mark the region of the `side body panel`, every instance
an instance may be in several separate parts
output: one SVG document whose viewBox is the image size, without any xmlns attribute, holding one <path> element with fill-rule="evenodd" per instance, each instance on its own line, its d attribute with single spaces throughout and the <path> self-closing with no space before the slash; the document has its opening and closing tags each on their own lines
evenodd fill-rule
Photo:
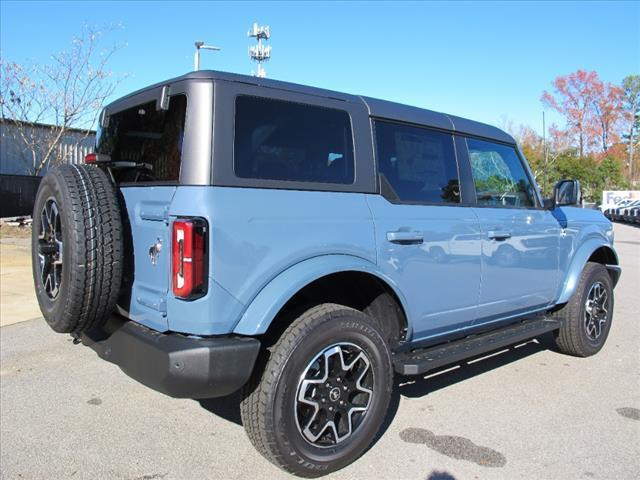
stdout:
<svg viewBox="0 0 640 480">
<path fill-rule="evenodd" d="M 179 187 L 170 209 L 170 216 L 200 216 L 207 219 L 210 229 L 210 253 L 209 257 L 210 289 L 208 295 L 193 302 L 178 300 L 170 294 L 167 303 L 170 330 L 202 335 L 229 333 L 238 322 L 244 310 L 270 281 L 291 267 L 310 258 L 332 255 L 358 257 L 375 266 L 376 258 L 372 218 L 363 194 L 227 187 Z M 260 318 L 243 321 L 243 332 L 259 333 Z M 275 304 L 286 295 L 286 291 L 276 291 L 272 300 Z"/>
<path fill-rule="evenodd" d="M 534 209 L 474 207 L 479 218 L 482 231 L 482 283 L 476 323 L 524 312 L 548 306 L 553 302 L 557 291 L 558 277 L 558 241 L 561 229 L 558 222 L 549 211 Z M 506 238 L 490 238 L 500 232 Z"/>
<path fill-rule="evenodd" d="M 480 232 L 477 218 L 472 209 L 456 206 L 392 204 L 380 195 L 368 195 L 367 200 L 373 213 L 378 254 L 378 264 L 381 271 L 398 285 L 407 300 L 407 314 L 413 340 L 419 340 L 468 327 L 476 316 L 479 289 L 481 263 L 480 258 Z M 398 232 L 417 236 L 421 239 L 415 242 L 397 243 L 392 240 Z"/>
<path fill-rule="evenodd" d="M 613 228 L 611 222 L 598 210 L 585 209 L 574 207 L 559 207 L 554 210 L 553 214 L 564 227 L 564 231 L 560 239 L 560 280 L 556 294 L 555 303 L 559 304 L 566 303 L 575 291 L 582 271 L 590 256 L 599 248 L 604 247 L 610 249 L 617 261 L 617 256 L 613 247 Z"/>
<path fill-rule="evenodd" d="M 262 289 L 255 299 L 250 303 L 235 328 L 234 333 L 246 335 L 257 335 L 265 332 L 273 319 L 288 300 L 304 287 L 317 279 L 333 273 L 351 271 L 368 273 L 379 278 L 392 288 L 394 292 L 398 297 L 404 310 L 408 311 L 408 304 L 401 289 L 392 279 L 382 273 L 378 267 L 369 260 L 349 255 L 335 255 L 331 254 L 314 257 L 296 264 L 281 273 Z"/>
</svg>

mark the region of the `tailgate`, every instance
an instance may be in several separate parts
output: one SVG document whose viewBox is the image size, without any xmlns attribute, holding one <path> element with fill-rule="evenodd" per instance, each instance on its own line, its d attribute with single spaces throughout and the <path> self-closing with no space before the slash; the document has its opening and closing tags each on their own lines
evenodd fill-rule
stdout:
<svg viewBox="0 0 640 480">
<path fill-rule="evenodd" d="M 175 186 L 145 186 L 141 187 L 120 187 L 125 203 L 129 221 L 125 223 L 125 237 L 130 233 L 126 254 L 130 267 L 130 280 L 126 284 L 119 306 L 129 318 L 157 331 L 168 331 L 167 310 L 167 296 L 171 275 L 170 249 L 171 243 L 170 223 L 168 214 L 170 205 L 176 190 Z"/>
</svg>

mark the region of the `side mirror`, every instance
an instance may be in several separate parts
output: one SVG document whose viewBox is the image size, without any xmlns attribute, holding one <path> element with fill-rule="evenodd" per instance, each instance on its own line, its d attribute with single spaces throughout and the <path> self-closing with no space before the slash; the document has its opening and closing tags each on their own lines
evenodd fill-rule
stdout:
<svg viewBox="0 0 640 480">
<path fill-rule="evenodd" d="M 581 193 L 580 182 L 577 180 L 572 180 L 564 179 L 555 184 L 553 191 L 553 200 L 556 206 L 579 206 L 581 201 Z"/>
</svg>

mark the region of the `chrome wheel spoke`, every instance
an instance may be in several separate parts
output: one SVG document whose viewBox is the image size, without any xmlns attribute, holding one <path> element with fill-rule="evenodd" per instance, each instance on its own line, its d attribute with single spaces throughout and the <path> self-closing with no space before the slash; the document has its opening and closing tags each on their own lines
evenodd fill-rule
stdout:
<svg viewBox="0 0 640 480">
<path fill-rule="evenodd" d="M 369 358 L 361 348 L 351 343 L 333 344 L 317 355 L 301 375 L 296 397 L 295 413 L 297 426 L 304 439 L 318 447 L 329 447 L 341 442 L 353 434 L 361 423 L 369 407 L 373 393 L 373 374 Z"/>
<path fill-rule="evenodd" d="M 602 325 L 601 321 L 597 320 L 593 322 L 593 329 L 594 335 L 596 338 L 600 336 L 602 329 Z"/>
<path fill-rule="evenodd" d="M 585 307 L 587 313 L 590 315 L 592 311 L 593 307 L 593 301 L 589 300 L 587 300 Z"/>
</svg>

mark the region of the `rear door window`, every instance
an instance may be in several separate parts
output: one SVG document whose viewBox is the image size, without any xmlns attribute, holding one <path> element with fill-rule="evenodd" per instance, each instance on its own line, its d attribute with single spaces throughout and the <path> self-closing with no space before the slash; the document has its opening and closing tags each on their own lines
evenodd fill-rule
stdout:
<svg viewBox="0 0 640 480">
<path fill-rule="evenodd" d="M 118 182 L 178 182 L 180 174 L 187 102 L 185 95 L 175 95 L 170 98 L 168 110 L 156 110 L 156 101 L 145 103 L 122 111 L 109 116 L 108 126 L 98 130 L 96 142 L 96 151 L 110 156 L 114 164 L 113 172 Z"/>
<path fill-rule="evenodd" d="M 384 176 L 400 202 L 433 204 L 460 203 L 459 179 L 452 135 L 446 133 L 405 125 L 376 121 L 375 128 L 379 173 Z"/>
<path fill-rule="evenodd" d="M 308 182 L 338 184 L 354 184 L 354 162 L 352 132 L 349 114 L 342 110 L 243 95 L 237 97 L 235 108 L 234 165 L 235 176 L 245 178 L 299 182 Z"/>
</svg>

